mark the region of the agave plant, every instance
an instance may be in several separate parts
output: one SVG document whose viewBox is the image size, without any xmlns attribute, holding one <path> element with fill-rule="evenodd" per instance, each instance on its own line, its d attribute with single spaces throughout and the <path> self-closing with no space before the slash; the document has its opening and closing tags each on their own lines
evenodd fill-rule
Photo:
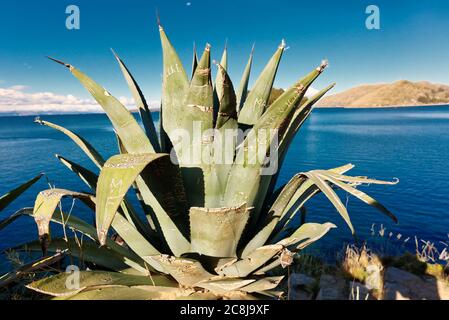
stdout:
<svg viewBox="0 0 449 320">
<path fill-rule="evenodd" d="M 143 128 L 130 111 L 100 85 L 73 66 L 52 58 L 67 68 L 93 96 L 109 117 L 118 138 L 119 153 L 106 161 L 93 146 L 75 133 L 56 124 L 37 119 L 38 123 L 60 131 L 78 145 L 99 169 L 99 175 L 62 156 L 56 155 L 60 162 L 77 175 L 93 192 L 88 194 L 61 189 L 51 189 L 40 192 L 33 207 L 21 212 L 35 218 L 40 240 L 26 245 L 27 250 L 42 250 L 46 253 L 62 251 L 94 266 L 96 271 L 80 271 L 78 286 L 67 286 L 70 274 L 62 273 L 31 283 L 29 288 L 54 297 L 65 299 L 244 299 L 281 296 L 279 286 L 284 277 L 271 274 L 273 269 L 281 269 L 291 264 L 293 255 L 324 236 L 335 224 L 306 223 L 297 217 L 309 199 L 322 192 L 332 203 L 354 234 L 354 229 L 347 211 L 334 189 L 339 187 L 396 220 L 386 208 L 356 187 L 363 184 L 392 184 L 397 183 L 344 175 L 354 166 L 350 164 L 338 168 L 299 173 L 283 186 L 277 188 L 278 173 L 264 174 L 269 156 L 276 154 L 276 166 L 281 167 L 291 142 L 312 111 L 313 105 L 334 86 L 328 86 L 312 97 L 304 96 L 312 83 L 327 68 L 325 61 L 294 84 L 269 106 L 268 103 L 279 64 L 285 48 L 284 42 L 278 47 L 252 88 L 248 90 L 253 55 L 252 51 L 237 92 L 227 72 L 227 48 L 223 54 L 214 83 L 211 74 L 211 47 L 207 45 L 199 61 L 194 53 L 192 76 L 188 76 L 163 28 L 159 26 L 163 55 L 163 74 L 160 128 L 156 130 L 151 113 L 140 88 L 123 61 L 114 53 L 139 110 Z M 64 196 L 79 199 L 95 212 L 95 225 L 63 212 L 58 205 Z M 244 128 L 248 133 L 242 142 L 232 139 L 216 143 L 219 132 Z M 51 240 L 49 222 L 57 223 L 72 231 L 75 236 Z M 219 154 L 232 162 L 196 161 L 191 156 L 197 149 L 208 156 Z M 265 161 L 254 161 L 249 140 L 251 136 L 268 142 L 257 146 Z M 188 144 L 179 143 L 179 129 L 191 137 Z M 262 130 L 276 131 L 276 137 L 260 137 Z M 134 189 L 139 202 L 129 199 L 129 189 Z M 85 235 L 82 242 L 78 234 Z M 202 134 L 194 135 L 196 129 Z"/>
</svg>

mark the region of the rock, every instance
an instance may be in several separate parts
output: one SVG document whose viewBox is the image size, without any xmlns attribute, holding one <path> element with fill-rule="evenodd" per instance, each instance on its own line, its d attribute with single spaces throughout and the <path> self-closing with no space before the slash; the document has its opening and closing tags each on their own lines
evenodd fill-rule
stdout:
<svg viewBox="0 0 449 320">
<path fill-rule="evenodd" d="M 410 300 L 410 298 L 406 298 L 411 295 L 409 289 L 403 286 L 393 283 L 386 282 L 384 285 L 383 298 L 383 300 Z"/>
<path fill-rule="evenodd" d="M 426 276 L 420 277 L 409 272 L 392 267 L 386 269 L 384 277 L 384 281 L 383 300 L 402 300 L 406 299 L 417 300 L 449 300 L 449 286 L 447 282 L 430 276 Z"/>
<path fill-rule="evenodd" d="M 289 286 L 290 290 L 288 300 L 311 300 L 313 296 L 309 289 L 311 288 L 316 281 L 315 279 L 311 277 L 304 274 L 294 273 L 289 276 Z"/>
<path fill-rule="evenodd" d="M 410 283 L 411 282 L 422 281 L 422 279 L 416 275 L 413 274 L 403 270 L 394 267 L 390 267 L 386 269 L 384 276 L 384 281 L 387 282 L 394 282 L 404 284 Z"/>
<path fill-rule="evenodd" d="M 297 288 L 295 289 L 291 289 L 290 293 L 289 291 L 289 295 L 288 299 L 291 300 L 311 300 L 312 298 L 312 294 L 304 290 L 302 290 Z"/>
<path fill-rule="evenodd" d="M 312 286 L 316 281 L 315 279 L 311 277 L 304 274 L 296 273 L 292 273 L 294 274 L 291 274 L 289 279 L 290 281 L 290 286 L 293 287 L 305 286 L 308 287 Z"/>
<path fill-rule="evenodd" d="M 348 300 L 348 296 L 346 288 L 346 282 L 343 278 L 337 277 L 330 275 L 322 275 L 320 279 L 320 290 L 317 296 L 317 300 Z"/>
<path fill-rule="evenodd" d="M 371 290 L 364 284 L 357 282 L 352 282 L 349 289 L 350 293 L 350 300 L 375 300 L 374 296 L 371 294 Z"/>
<path fill-rule="evenodd" d="M 439 298 L 442 300 L 449 300 L 449 285 L 448 281 L 444 281 L 439 279 L 437 281 L 437 286 Z"/>
</svg>

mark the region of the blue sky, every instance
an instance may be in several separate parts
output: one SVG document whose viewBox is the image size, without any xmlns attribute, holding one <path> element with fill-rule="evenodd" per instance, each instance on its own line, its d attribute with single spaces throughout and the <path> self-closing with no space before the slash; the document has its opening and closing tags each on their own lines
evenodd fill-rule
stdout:
<svg viewBox="0 0 449 320">
<path fill-rule="evenodd" d="M 337 82 L 336 92 L 364 83 L 389 82 L 402 79 L 449 83 L 449 2 L 445 0 L 399 0 L 293 1 L 260 0 L 256 1 L 170 0 L 131 0 L 125 1 L 103 0 L 92 1 L 80 0 L 63 1 L 59 0 L 22 1 L 2 1 L 0 5 L 0 88 L 16 91 L 30 99 L 46 98 L 52 103 L 71 95 L 74 102 L 89 98 L 88 94 L 66 70 L 43 57 L 50 55 L 75 65 L 98 81 L 119 98 L 130 96 L 109 48 L 114 48 L 125 61 L 139 82 L 149 101 L 158 100 L 160 96 L 161 51 L 154 9 L 159 9 L 162 23 L 184 62 L 186 69 L 190 70 L 192 45 L 195 40 L 200 50 L 207 41 L 212 44 L 214 58 L 219 59 L 225 40 L 228 39 L 231 78 L 238 83 L 252 45 L 256 43 L 253 80 L 284 37 L 290 49 L 285 53 L 278 75 L 276 87 L 286 87 L 325 58 L 330 60 L 330 69 L 314 86 L 320 88 L 332 82 Z M 365 26 L 365 9 L 370 3 L 380 7 L 381 30 L 368 30 Z M 66 7 L 72 4 L 79 6 L 81 14 L 81 29 L 76 31 L 65 29 Z"/>
</svg>

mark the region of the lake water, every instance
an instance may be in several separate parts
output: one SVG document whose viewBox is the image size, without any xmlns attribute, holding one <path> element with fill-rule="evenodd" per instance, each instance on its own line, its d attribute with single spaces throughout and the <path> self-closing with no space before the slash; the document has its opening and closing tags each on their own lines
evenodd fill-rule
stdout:
<svg viewBox="0 0 449 320">
<path fill-rule="evenodd" d="M 287 182 L 295 173 L 316 169 L 326 169 L 352 163 L 357 167 L 350 173 L 389 180 L 395 177 L 401 179 L 397 186 L 371 186 L 362 188 L 385 205 L 399 218 L 399 225 L 394 224 L 375 210 L 351 197 L 341 194 L 347 205 L 356 230 L 361 240 L 370 238 L 372 224 L 377 230 L 382 224 L 395 238 L 399 232 L 403 239 L 414 236 L 435 242 L 448 241 L 449 220 L 449 106 L 435 107 L 386 109 L 316 109 L 293 143 L 281 172 L 279 183 Z M 90 160 L 67 138 L 59 132 L 33 123 L 33 117 L 0 117 L 0 195 L 41 172 L 46 172 L 51 184 L 64 189 L 87 191 L 83 183 L 54 157 L 56 153 L 94 170 Z M 41 116 L 45 120 L 59 124 L 82 135 L 106 157 L 118 153 L 113 130 L 105 115 Z M 342 243 L 352 239 L 349 231 L 340 217 L 324 197 L 318 196 L 308 204 L 308 221 L 330 221 L 339 226 L 316 246 L 323 252 L 329 252 L 342 247 Z M 36 239 L 37 233 L 34 222 L 26 217 L 0 232 L 0 250 L 22 243 Z M 49 187 L 48 182 L 44 178 L 1 214 L 1 218 L 21 207 L 33 206 L 36 193 Z M 80 204 L 73 213 L 92 221 L 92 214 Z"/>
</svg>

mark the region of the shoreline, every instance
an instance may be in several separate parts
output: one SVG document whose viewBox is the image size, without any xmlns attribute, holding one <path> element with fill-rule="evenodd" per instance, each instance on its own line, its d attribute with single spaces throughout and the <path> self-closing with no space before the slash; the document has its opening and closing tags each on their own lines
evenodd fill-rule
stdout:
<svg viewBox="0 0 449 320">
<path fill-rule="evenodd" d="M 445 106 L 449 107 L 449 103 L 443 103 L 445 104 L 417 105 L 408 106 L 406 105 L 378 106 L 374 106 L 368 107 L 364 106 L 360 107 L 350 106 L 315 106 L 314 109 L 388 109 L 411 108 L 439 107 L 445 107 Z M 27 114 L 9 113 L 0 113 L 0 117 L 29 117 L 50 116 L 73 115 L 93 115 L 106 114 L 100 111 L 98 112 L 65 112 L 57 113 L 59 112 L 43 113 L 31 113 Z M 149 111 L 153 113 L 159 113 L 161 109 L 154 109 Z M 138 113 L 138 110 L 131 110 L 131 113 Z"/>
<path fill-rule="evenodd" d="M 433 104 L 413 105 L 398 105 L 378 106 L 359 106 L 361 107 L 355 106 L 315 106 L 316 109 L 328 109 L 332 108 L 339 109 L 386 109 L 405 108 L 409 108 L 430 107 L 440 107 L 449 106 L 449 103 L 442 103 L 438 104 Z"/>
</svg>

